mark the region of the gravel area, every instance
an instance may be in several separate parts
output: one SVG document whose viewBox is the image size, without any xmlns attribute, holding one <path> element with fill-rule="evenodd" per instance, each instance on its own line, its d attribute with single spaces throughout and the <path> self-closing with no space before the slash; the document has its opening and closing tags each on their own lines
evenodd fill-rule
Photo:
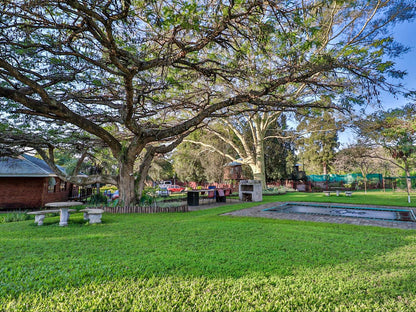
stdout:
<svg viewBox="0 0 416 312">
<path fill-rule="evenodd" d="M 406 229 L 416 229 L 416 222 L 390 221 L 348 217 L 342 217 L 323 215 L 318 215 L 295 213 L 288 213 L 273 211 L 264 211 L 264 209 L 275 207 L 285 203 L 279 202 L 275 202 L 261 205 L 224 214 L 222 215 L 235 216 L 258 217 L 278 219 L 286 219 L 304 221 L 352 224 L 356 225 L 373 226 Z M 385 206 L 356 205 L 352 206 L 357 207 L 363 207 L 397 209 L 411 209 L 416 215 L 416 208 Z M 335 204 L 338 206 L 351 206 L 351 205 Z M 325 204 L 323 203 L 307 203 L 310 204 Z"/>
</svg>

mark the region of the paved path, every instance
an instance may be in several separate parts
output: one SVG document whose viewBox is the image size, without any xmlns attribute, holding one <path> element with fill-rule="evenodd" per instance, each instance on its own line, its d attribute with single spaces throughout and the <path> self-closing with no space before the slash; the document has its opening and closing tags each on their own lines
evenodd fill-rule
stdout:
<svg viewBox="0 0 416 312">
<path fill-rule="evenodd" d="M 286 219 L 304 221 L 324 222 L 331 223 L 340 223 L 360 225 L 371 226 L 406 229 L 416 229 L 416 222 L 408 222 L 388 221 L 367 219 L 361 218 L 341 217 L 322 215 L 317 215 L 294 213 L 287 213 L 272 211 L 262 211 L 265 209 L 274 207 L 283 204 L 283 202 L 276 202 L 261 205 L 224 214 L 224 215 L 237 216 L 259 217 L 279 219 Z M 407 209 L 408 207 L 377 206 L 361 205 L 354 205 L 354 207 L 365 207 L 397 209 Z M 416 208 L 411 208 L 416 215 Z M 308 203 L 311 204 L 324 204 L 322 203 Z M 343 206 L 343 204 L 335 204 L 338 206 Z M 348 207 L 352 205 L 344 205 Z"/>
</svg>

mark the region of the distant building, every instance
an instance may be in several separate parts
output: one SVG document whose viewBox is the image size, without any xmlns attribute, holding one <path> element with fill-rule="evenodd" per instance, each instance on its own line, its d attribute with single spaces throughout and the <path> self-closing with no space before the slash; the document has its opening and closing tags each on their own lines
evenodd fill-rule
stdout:
<svg viewBox="0 0 416 312">
<path fill-rule="evenodd" d="M 238 162 L 231 162 L 224 166 L 224 179 L 227 180 L 233 180 L 238 181 L 244 179 L 242 169 L 242 164 Z"/>
<path fill-rule="evenodd" d="M 78 188 L 72 184 L 59 179 L 50 167 L 42 160 L 25 154 L 17 157 L 0 157 L 0 209 L 17 209 L 38 208 L 43 207 L 46 203 L 58 201 L 67 201 L 69 198 L 78 193 Z"/>
</svg>

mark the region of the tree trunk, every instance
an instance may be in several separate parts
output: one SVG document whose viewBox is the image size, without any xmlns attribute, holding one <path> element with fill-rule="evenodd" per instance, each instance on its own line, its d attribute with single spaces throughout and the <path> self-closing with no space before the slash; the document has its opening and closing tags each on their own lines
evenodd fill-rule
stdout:
<svg viewBox="0 0 416 312">
<path fill-rule="evenodd" d="M 325 161 L 323 164 L 323 175 L 327 175 L 327 171 L 328 173 L 327 168 L 327 164 Z"/>
<path fill-rule="evenodd" d="M 254 164 L 250 164 L 251 170 L 252 168 L 253 176 L 254 180 L 260 180 L 262 184 L 262 188 L 265 189 L 266 187 L 265 176 L 264 171 L 261 170 L 261 164 L 259 164 L 258 162 Z"/>
<path fill-rule="evenodd" d="M 144 162 L 142 163 L 140 167 L 138 180 L 136 182 L 136 189 L 138 198 L 140 199 L 142 196 L 144 188 L 144 184 L 150 168 L 152 161 L 153 157 L 151 158 L 146 158 Z"/>
<path fill-rule="evenodd" d="M 258 140 L 258 141 L 255 148 L 256 148 L 255 161 L 255 170 L 253 167 L 253 173 L 254 177 L 256 180 L 260 180 L 262 184 L 262 189 L 266 189 L 265 168 L 264 144 L 263 139 L 262 138 L 261 140 Z M 257 139 L 261 136 L 259 133 Z"/>
<path fill-rule="evenodd" d="M 365 194 L 367 194 L 367 175 L 363 168 L 361 168 L 361 173 L 363 177 L 364 186 Z"/>
<path fill-rule="evenodd" d="M 133 167 L 133 162 L 125 162 L 127 163 L 120 162 L 119 166 L 120 168 L 119 180 L 119 184 L 120 202 L 121 205 L 129 206 L 134 204 L 135 200 L 134 184 Z"/>
<path fill-rule="evenodd" d="M 410 171 L 406 163 L 405 173 L 406 171 L 406 181 L 407 187 L 408 199 L 408 203 L 411 203 L 410 195 L 411 191 L 411 186 Z"/>
<path fill-rule="evenodd" d="M 264 150 L 264 146 L 262 141 L 260 141 L 256 144 L 255 149 L 255 156 L 252 163 L 249 164 L 251 169 L 252 169 L 254 179 L 256 180 L 260 180 L 262 184 L 262 188 L 264 189 L 266 188 L 265 173 L 265 167 Z"/>
</svg>

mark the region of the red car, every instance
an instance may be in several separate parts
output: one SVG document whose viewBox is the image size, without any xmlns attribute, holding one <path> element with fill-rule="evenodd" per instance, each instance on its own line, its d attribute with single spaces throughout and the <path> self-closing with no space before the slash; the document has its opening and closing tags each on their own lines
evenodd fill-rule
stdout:
<svg viewBox="0 0 416 312">
<path fill-rule="evenodd" d="M 181 186 L 177 185 L 171 185 L 167 187 L 167 190 L 172 193 L 175 192 L 184 192 L 185 190 L 185 188 Z"/>
</svg>

